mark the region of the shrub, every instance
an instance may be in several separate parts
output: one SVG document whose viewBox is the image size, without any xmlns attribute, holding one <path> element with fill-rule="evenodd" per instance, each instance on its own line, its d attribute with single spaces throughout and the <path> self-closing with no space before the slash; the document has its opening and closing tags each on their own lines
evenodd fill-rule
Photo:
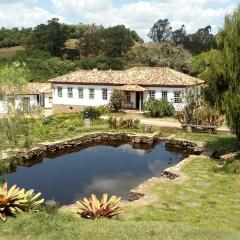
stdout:
<svg viewBox="0 0 240 240">
<path fill-rule="evenodd" d="M 110 117 L 108 120 L 109 127 L 112 129 L 116 129 L 117 127 L 117 122 L 116 118 Z"/>
<path fill-rule="evenodd" d="M 207 125 L 214 126 L 219 126 L 223 124 L 224 118 L 215 110 L 208 107 L 203 106 L 193 110 L 193 113 L 190 119 L 189 114 L 188 107 L 184 107 L 186 108 L 181 112 L 179 112 L 176 116 L 180 123 L 185 124 Z"/>
<path fill-rule="evenodd" d="M 41 193 L 34 194 L 34 190 L 29 190 L 27 191 L 24 189 L 17 188 L 16 185 L 12 186 L 8 191 L 8 188 L 7 183 L 4 183 L 2 187 L 0 187 L 0 218 L 2 221 L 6 221 L 8 215 L 16 215 L 18 211 L 19 212 L 26 211 L 37 211 L 37 207 L 44 202 L 44 199 L 37 200 L 41 194 Z"/>
<path fill-rule="evenodd" d="M 92 194 L 89 199 L 85 198 L 76 202 L 76 212 L 78 215 L 79 213 L 82 218 L 91 219 L 93 220 L 97 218 L 111 218 L 121 213 L 119 209 L 118 203 L 120 202 L 121 198 L 117 198 L 116 196 L 112 196 L 109 200 L 108 198 L 108 194 L 103 194 L 101 201 L 98 200 L 96 196 Z"/>
<path fill-rule="evenodd" d="M 138 119 L 126 118 L 114 118 L 110 117 L 108 120 L 109 126 L 110 128 L 117 129 L 117 128 L 120 129 L 135 129 L 139 128 L 140 121 Z"/>
<path fill-rule="evenodd" d="M 87 119 L 88 118 L 92 120 L 93 119 L 98 119 L 101 115 L 100 111 L 97 109 L 93 107 L 86 107 L 83 111 L 82 113 L 81 111 L 81 116 L 83 119 Z"/>
<path fill-rule="evenodd" d="M 42 124 L 44 125 L 48 125 L 54 122 L 55 120 L 53 116 L 50 116 L 42 118 Z"/>
<path fill-rule="evenodd" d="M 147 101 L 146 101 L 144 105 L 144 109 L 143 109 L 145 113 L 144 114 L 151 117 L 162 117 L 173 116 L 175 112 L 173 105 L 166 100 L 160 99 L 159 100 L 155 99 L 151 99 Z"/>
<path fill-rule="evenodd" d="M 98 107 L 97 106 L 97 110 L 102 114 L 106 114 L 111 113 L 111 107 L 108 105 L 102 105 Z"/>
<path fill-rule="evenodd" d="M 122 108 L 122 104 L 125 99 L 125 96 L 123 92 L 118 90 L 113 90 L 112 94 L 111 95 L 109 104 L 111 109 L 113 110 L 111 111 L 117 112 Z"/>
</svg>

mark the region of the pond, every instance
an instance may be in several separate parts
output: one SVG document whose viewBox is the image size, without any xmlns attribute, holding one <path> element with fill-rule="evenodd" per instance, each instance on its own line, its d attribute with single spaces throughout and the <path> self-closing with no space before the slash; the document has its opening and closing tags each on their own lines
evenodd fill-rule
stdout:
<svg viewBox="0 0 240 240">
<path fill-rule="evenodd" d="M 104 193 L 114 194 L 120 196 L 124 199 L 128 199 L 130 190 L 147 179 L 155 176 L 159 176 L 162 171 L 168 167 L 176 164 L 187 155 L 176 150 L 168 149 L 163 141 L 149 149 L 137 149 L 129 144 L 123 144 L 116 146 L 100 145 L 90 147 L 73 152 L 51 158 L 44 158 L 43 160 L 33 162 L 31 166 L 15 166 L 10 173 L 4 175 L 5 180 L 8 182 L 9 186 L 15 184 L 26 189 L 33 188 L 37 191 L 42 192 L 43 197 L 47 200 L 53 199 L 61 204 L 70 204 L 81 198 L 86 197 L 93 193 L 100 197 Z"/>
</svg>

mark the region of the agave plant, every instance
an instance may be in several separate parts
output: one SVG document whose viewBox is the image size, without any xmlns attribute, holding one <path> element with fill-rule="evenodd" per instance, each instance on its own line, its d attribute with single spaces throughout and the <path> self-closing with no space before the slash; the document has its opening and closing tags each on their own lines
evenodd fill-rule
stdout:
<svg viewBox="0 0 240 240">
<path fill-rule="evenodd" d="M 105 218 L 110 218 L 123 212 L 119 210 L 118 202 L 119 203 L 121 199 L 121 197 L 117 198 L 116 196 L 112 196 L 109 200 L 108 198 L 108 194 L 103 194 L 103 198 L 99 201 L 96 196 L 93 193 L 89 198 L 85 198 L 76 202 L 76 213 L 81 215 L 80 216 L 88 219 Z"/>
<path fill-rule="evenodd" d="M 41 193 L 34 194 L 34 190 L 30 190 L 26 191 L 26 190 L 22 188 L 22 189 L 18 188 L 16 185 L 12 186 L 8 191 L 8 188 L 7 183 L 4 183 L 2 187 L 0 185 L 0 220 L 5 221 L 6 221 L 7 217 L 7 215 L 16 215 L 18 211 L 19 212 L 28 211 L 37 211 L 37 207 L 44 202 L 44 199 L 37 200 L 41 194 Z"/>
</svg>

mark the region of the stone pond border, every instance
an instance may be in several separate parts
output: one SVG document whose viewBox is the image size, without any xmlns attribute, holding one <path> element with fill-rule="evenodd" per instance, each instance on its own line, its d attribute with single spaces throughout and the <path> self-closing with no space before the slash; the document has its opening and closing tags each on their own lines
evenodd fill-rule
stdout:
<svg viewBox="0 0 240 240">
<path fill-rule="evenodd" d="M 45 142 L 37 144 L 36 146 L 30 149 L 19 149 L 4 151 L 0 152 L 0 164 L 6 162 L 16 162 L 19 160 L 29 161 L 36 157 L 44 157 L 48 154 L 53 154 L 62 151 L 63 155 L 65 151 L 72 150 L 83 147 L 87 147 L 92 145 L 103 144 L 113 144 L 119 142 L 125 143 L 129 143 L 136 146 L 141 144 L 152 145 L 156 143 L 161 141 L 165 141 L 167 145 L 177 148 L 182 148 L 186 149 L 189 153 L 194 154 L 199 154 L 203 150 L 201 146 L 196 142 L 181 139 L 165 138 L 160 137 L 158 132 L 151 134 L 128 133 L 124 132 L 115 133 L 103 132 L 94 132 L 71 138 L 52 142 Z"/>
</svg>

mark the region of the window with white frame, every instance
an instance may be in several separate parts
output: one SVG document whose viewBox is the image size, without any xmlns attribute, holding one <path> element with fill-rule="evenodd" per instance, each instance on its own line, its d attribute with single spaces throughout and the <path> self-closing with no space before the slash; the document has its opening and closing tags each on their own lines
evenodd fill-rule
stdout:
<svg viewBox="0 0 240 240">
<path fill-rule="evenodd" d="M 148 93 L 149 98 L 151 99 L 155 99 L 155 90 L 149 90 Z"/>
<path fill-rule="evenodd" d="M 162 99 L 164 100 L 168 100 L 168 92 L 166 91 L 162 91 Z"/>
<path fill-rule="evenodd" d="M 103 88 L 102 91 L 102 98 L 103 100 L 107 100 L 108 98 L 108 89 L 107 88 Z"/>
<path fill-rule="evenodd" d="M 67 88 L 68 92 L 68 98 L 73 98 L 73 88 L 71 87 L 69 87 Z"/>
<path fill-rule="evenodd" d="M 52 101 L 52 97 L 49 97 L 49 102 L 51 105 Z"/>
<path fill-rule="evenodd" d="M 95 90 L 93 88 L 89 88 L 89 99 L 94 99 L 95 95 Z"/>
<path fill-rule="evenodd" d="M 63 96 L 62 91 L 62 87 L 57 87 L 57 93 L 58 97 L 62 97 Z"/>
<path fill-rule="evenodd" d="M 131 103 L 131 92 L 125 92 L 126 97 L 126 101 L 127 103 Z"/>
<path fill-rule="evenodd" d="M 177 91 L 175 92 L 174 93 L 174 103 L 181 103 L 181 91 Z"/>
<path fill-rule="evenodd" d="M 83 88 L 78 88 L 78 97 L 81 99 L 85 98 L 84 97 Z"/>
</svg>

